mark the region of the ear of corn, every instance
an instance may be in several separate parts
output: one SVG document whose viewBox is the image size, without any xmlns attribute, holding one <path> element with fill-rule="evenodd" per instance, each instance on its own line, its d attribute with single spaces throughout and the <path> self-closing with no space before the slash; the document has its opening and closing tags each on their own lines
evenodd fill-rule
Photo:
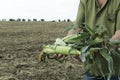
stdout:
<svg viewBox="0 0 120 80">
<path fill-rule="evenodd" d="M 83 36 L 80 35 L 82 34 L 75 34 L 73 35 L 69 35 L 61 39 L 59 38 L 57 38 L 54 44 L 55 45 L 49 45 L 43 46 L 43 50 L 41 52 L 39 58 L 40 56 L 40 61 L 44 61 L 44 60 L 47 56 L 48 55 L 55 54 L 70 55 L 79 55 L 80 53 L 80 51 L 75 48 L 72 48 L 72 45 L 77 42 L 80 42 L 80 38 L 81 40 Z"/>
<path fill-rule="evenodd" d="M 78 54 L 76 55 L 81 54 L 79 53 L 81 52 L 76 49 L 72 49 L 71 47 L 67 46 L 58 46 L 52 45 L 48 45 L 44 47 L 43 52 L 49 54 L 53 54 L 58 53 L 66 55 L 75 55 Z"/>
<path fill-rule="evenodd" d="M 56 45 L 47 45 L 47 46 L 44 46 L 44 48 L 40 54 L 40 61 L 44 61 L 45 59 L 44 59 L 45 57 L 48 57 L 44 55 L 51 55 L 51 54 L 62 54 L 62 55 L 79 55 L 80 54 L 80 51 L 78 51 L 77 49 L 72 49 L 71 47 L 68 46 L 56 46 Z M 43 57 L 44 57 L 44 58 Z"/>
</svg>

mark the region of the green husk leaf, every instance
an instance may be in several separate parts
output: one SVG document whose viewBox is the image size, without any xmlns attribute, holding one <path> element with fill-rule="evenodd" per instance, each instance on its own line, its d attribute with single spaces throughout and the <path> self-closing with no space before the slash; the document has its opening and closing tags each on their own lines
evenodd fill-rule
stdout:
<svg viewBox="0 0 120 80">
<path fill-rule="evenodd" d="M 89 47 L 90 46 L 85 46 L 81 48 L 81 52 L 80 57 L 82 61 L 83 62 L 87 61 L 86 60 L 87 53 L 88 54 L 90 53 L 88 52 L 87 51 Z"/>
<path fill-rule="evenodd" d="M 87 24 L 83 24 L 85 28 L 85 30 L 89 32 L 91 36 L 95 36 L 95 31 L 88 26 Z"/>
<path fill-rule="evenodd" d="M 110 40 L 109 44 L 120 44 L 120 40 Z"/>
<path fill-rule="evenodd" d="M 54 44 L 56 45 L 60 45 L 63 46 L 67 45 L 62 39 L 58 38 L 57 38 Z"/>
<path fill-rule="evenodd" d="M 100 54 L 105 58 L 108 63 L 108 67 L 109 71 L 108 78 L 107 80 L 111 80 L 110 79 L 112 75 L 113 74 L 114 74 L 113 61 L 112 57 L 111 56 L 108 52 L 108 50 L 104 48 L 103 50 L 100 50 Z"/>
<path fill-rule="evenodd" d="M 98 64 L 97 65 L 98 67 L 100 72 L 105 79 L 105 75 L 102 70 L 102 65 L 100 64 L 102 64 L 99 57 L 96 57 L 97 62 Z"/>
</svg>

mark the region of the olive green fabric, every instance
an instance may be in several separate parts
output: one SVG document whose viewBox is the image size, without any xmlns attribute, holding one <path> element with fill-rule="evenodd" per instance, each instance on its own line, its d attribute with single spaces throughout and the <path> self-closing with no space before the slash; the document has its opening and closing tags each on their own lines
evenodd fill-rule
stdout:
<svg viewBox="0 0 120 80">
<path fill-rule="evenodd" d="M 120 15 L 119 8 L 120 0 L 106 0 L 106 1 L 103 7 L 101 9 L 99 6 L 97 2 L 97 0 L 80 0 L 79 9 L 78 7 L 78 12 L 75 24 L 78 25 L 82 24 L 80 23 L 84 23 L 84 22 L 92 28 L 94 28 L 94 26 L 99 25 L 103 25 L 107 27 L 108 27 L 108 31 L 111 37 L 114 33 L 115 25 L 115 21 L 117 12 L 118 12 L 117 19 L 118 19 L 117 22 L 117 29 L 120 29 Z"/>
<path fill-rule="evenodd" d="M 80 3 L 78 8 L 78 12 L 76 20 L 75 25 L 79 25 L 83 23 L 84 23 L 90 26 L 90 28 L 95 28 L 95 26 L 99 25 L 106 26 L 108 30 L 108 32 L 110 35 L 108 36 L 112 37 L 114 34 L 115 30 L 119 30 L 120 28 L 120 0 L 105 0 L 105 3 L 101 8 L 98 4 L 97 0 L 80 0 Z M 96 55 L 96 61 L 92 67 L 91 68 L 89 72 L 90 73 L 93 75 L 100 76 L 102 75 L 99 70 L 98 67 L 97 61 L 99 58 L 100 62 L 104 63 L 102 65 L 102 67 L 104 74 L 108 74 L 109 72 L 107 65 L 107 61 L 105 59 L 104 60 L 102 56 L 98 55 Z M 115 73 L 112 74 L 114 75 L 120 75 L 120 58 L 113 56 L 114 62 L 114 67 Z M 90 67 L 91 63 L 86 61 L 84 64 L 85 69 L 88 69 L 86 68 Z"/>
</svg>

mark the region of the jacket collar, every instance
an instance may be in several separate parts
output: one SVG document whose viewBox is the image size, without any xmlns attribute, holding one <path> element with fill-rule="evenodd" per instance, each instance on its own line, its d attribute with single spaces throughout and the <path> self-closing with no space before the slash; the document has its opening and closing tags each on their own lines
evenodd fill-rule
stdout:
<svg viewBox="0 0 120 80">
<path fill-rule="evenodd" d="M 99 0 L 96 0 L 96 4 L 99 9 L 96 14 L 97 14 L 102 11 L 107 4 L 110 0 L 105 0 L 105 2 L 102 7 L 99 6 L 98 1 Z"/>
<path fill-rule="evenodd" d="M 102 9 L 107 3 L 109 0 L 105 0 L 105 2 L 101 8 L 99 5 L 98 0 L 96 0 L 96 3 L 98 7 Z"/>
</svg>

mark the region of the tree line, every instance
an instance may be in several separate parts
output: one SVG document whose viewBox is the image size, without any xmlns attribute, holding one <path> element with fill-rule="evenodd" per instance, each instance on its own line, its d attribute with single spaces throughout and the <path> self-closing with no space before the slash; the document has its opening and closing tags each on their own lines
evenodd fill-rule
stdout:
<svg viewBox="0 0 120 80">
<path fill-rule="evenodd" d="M 0 20 L 3 21 L 11 21 L 12 23 L 12 21 L 25 22 L 35 22 L 40 21 L 41 22 L 45 22 L 45 19 L 39 19 L 41 20 L 35 19 L 20 19 L 22 18 L 15 19 L 11 18 L 7 20 L 5 19 Z M 69 19 L 65 19 L 63 20 L 59 19 L 57 20 L 53 20 L 50 22 L 71 22 L 71 20 Z"/>
</svg>

